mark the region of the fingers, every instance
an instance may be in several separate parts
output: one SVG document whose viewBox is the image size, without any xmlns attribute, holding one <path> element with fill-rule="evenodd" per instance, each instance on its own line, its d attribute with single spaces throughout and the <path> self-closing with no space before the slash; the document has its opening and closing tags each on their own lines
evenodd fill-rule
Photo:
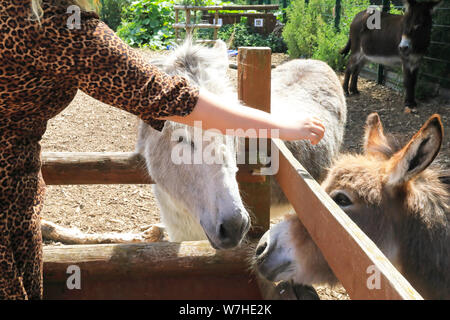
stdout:
<svg viewBox="0 0 450 320">
<path fill-rule="evenodd" d="M 311 119 L 311 125 L 309 129 L 309 132 L 310 136 L 308 137 L 308 141 L 309 139 L 313 145 L 315 145 L 323 138 L 325 131 L 325 127 L 319 119 L 315 118 Z"/>
<path fill-rule="evenodd" d="M 311 121 L 314 125 L 319 127 L 323 129 L 324 132 L 325 128 L 325 127 L 321 120 L 315 117 L 313 117 Z"/>
<path fill-rule="evenodd" d="M 320 136 L 316 134 L 311 132 L 309 137 L 306 139 L 310 141 L 312 145 L 315 145 L 319 143 L 322 138 L 321 136 L 320 138 Z"/>
</svg>

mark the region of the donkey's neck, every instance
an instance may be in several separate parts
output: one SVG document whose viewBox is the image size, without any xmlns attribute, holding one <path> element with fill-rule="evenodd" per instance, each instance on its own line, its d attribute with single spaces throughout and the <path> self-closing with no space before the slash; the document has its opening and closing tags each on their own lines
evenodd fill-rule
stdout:
<svg viewBox="0 0 450 320">
<path fill-rule="evenodd" d="M 450 294 L 450 276 L 448 272 L 450 268 L 450 215 L 448 203 L 448 192 L 440 184 L 436 183 L 431 185 L 426 184 L 413 186 L 415 195 L 407 201 L 407 205 L 412 209 L 401 223 L 400 242 L 403 246 L 401 250 L 402 269 L 407 277 L 420 293 L 429 298 L 449 298 Z"/>
</svg>

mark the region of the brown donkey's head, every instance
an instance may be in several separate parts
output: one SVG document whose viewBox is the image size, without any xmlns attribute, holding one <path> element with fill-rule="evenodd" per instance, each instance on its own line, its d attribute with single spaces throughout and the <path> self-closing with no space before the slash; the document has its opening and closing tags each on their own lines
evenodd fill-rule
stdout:
<svg viewBox="0 0 450 320">
<path fill-rule="evenodd" d="M 431 17 L 434 7 L 441 2 L 440 0 L 436 1 L 428 1 L 404 0 L 406 9 L 402 25 L 402 39 L 399 45 L 399 50 L 401 55 L 407 56 L 412 53 L 416 53 L 423 54 L 428 46 L 430 41 L 432 22 L 432 17 Z"/>
<path fill-rule="evenodd" d="M 448 186 L 440 181 L 440 170 L 429 167 L 439 152 L 443 138 L 443 129 L 439 115 L 433 115 L 403 148 L 394 146 L 393 139 L 385 135 L 378 114 L 372 113 L 367 120 L 364 141 L 364 153 L 360 155 L 341 155 L 330 169 L 322 186 L 329 195 L 370 238 L 423 296 L 429 298 L 449 297 L 450 289 L 449 218 L 450 218 Z M 289 215 L 285 220 L 274 226 L 262 237 L 254 254 L 254 264 L 259 273 L 268 279 L 273 281 L 290 280 L 300 284 L 334 283 L 336 280 L 321 253 L 296 215 Z"/>
<path fill-rule="evenodd" d="M 446 189 L 440 181 L 438 171 L 427 169 L 439 152 L 443 138 L 443 129 L 439 115 L 433 115 L 404 147 L 397 151 L 395 146 L 385 134 L 378 114 L 374 113 L 367 118 L 364 142 L 364 155 L 342 155 L 331 169 L 326 179 L 322 185 L 331 198 L 341 207 L 395 263 L 399 257 L 399 245 L 400 228 L 404 220 L 412 215 L 431 216 L 436 213 L 430 211 L 434 204 L 438 204 L 442 208 L 446 206 L 445 199 Z"/>
<path fill-rule="evenodd" d="M 382 125 L 378 114 L 374 113 L 367 118 L 363 155 L 343 155 L 331 169 L 327 178 L 322 185 L 332 198 L 380 248 L 385 254 L 425 296 L 434 296 L 431 292 L 446 282 L 444 269 L 448 268 L 449 200 L 448 188 L 439 180 L 439 171 L 429 167 L 439 152 L 443 139 L 443 128 L 439 115 L 433 115 L 403 148 L 397 151 L 388 137 L 384 135 Z"/>
</svg>

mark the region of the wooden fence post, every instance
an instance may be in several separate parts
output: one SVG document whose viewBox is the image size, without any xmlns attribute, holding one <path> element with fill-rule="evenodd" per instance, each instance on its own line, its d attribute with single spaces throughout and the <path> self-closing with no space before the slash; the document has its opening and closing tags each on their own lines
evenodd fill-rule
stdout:
<svg viewBox="0 0 450 320">
<path fill-rule="evenodd" d="M 264 47 L 242 47 L 238 49 L 238 98 L 248 106 L 268 112 L 270 112 L 271 83 L 271 49 Z M 252 183 L 242 182 L 239 184 L 243 200 L 249 210 L 253 215 L 252 228 L 251 235 L 258 236 L 265 232 L 270 227 L 270 180 L 265 178 L 264 182 Z M 265 139 L 261 142 L 270 148 L 270 142 Z M 246 165 L 240 165 L 239 167 L 245 170 Z M 246 139 L 246 145 L 249 146 L 249 139 Z M 246 153 L 246 159 L 248 158 Z"/>
</svg>

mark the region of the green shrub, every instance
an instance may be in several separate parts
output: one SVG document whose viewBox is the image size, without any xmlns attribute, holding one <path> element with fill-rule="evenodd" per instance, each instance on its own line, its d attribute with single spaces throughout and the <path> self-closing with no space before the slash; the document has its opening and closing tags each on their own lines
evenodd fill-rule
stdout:
<svg viewBox="0 0 450 320">
<path fill-rule="evenodd" d="M 266 36 L 258 33 L 249 26 L 242 20 L 240 23 L 221 26 L 218 32 L 218 38 L 226 42 L 230 45 L 230 49 L 236 49 L 242 46 L 257 46 L 270 47 L 273 53 L 282 52 L 286 52 L 287 49 L 283 39 L 273 34 L 270 34 Z M 213 31 L 208 29 L 201 29 L 196 31 L 196 37 L 200 39 L 213 39 Z"/>
<path fill-rule="evenodd" d="M 309 3 L 305 3 L 305 0 L 293 0 L 287 11 L 287 17 L 288 21 L 283 31 L 283 37 L 287 45 L 289 55 L 294 58 L 300 57 L 317 59 L 327 62 L 333 69 L 342 70 L 345 62 L 343 57 L 339 54 L 339 50 L 344 47 L 348 39 L 349 27 L 355 15 L 369 6 L 369 0 L 348 0 L 342 1 L 341 19 L 338 31 L 334 26 L 334 21 L 333 10 L 336 0 L 309 0 Z"/>
<path fill-rule="evenodd" d="M 174 37 L 174 30 L 171 25 L 175 22 L 175 16 L 173 8 L 174 0 L 140 0 L 132 2 L 129 6 L 123 8 L 122 15 L 122 21 L 117 30 L 119 36 L 132 46 L 147 47 L 156 50 L 164 48 Z"/>
<path fill-rule="evenodd" d="M 122 16 L 122 8 L 126 7 L 130 4 L 131 0 L 101 0 L 100 17 L 112 30 L 116 31 L 121 22 Z"/>
</svg>

